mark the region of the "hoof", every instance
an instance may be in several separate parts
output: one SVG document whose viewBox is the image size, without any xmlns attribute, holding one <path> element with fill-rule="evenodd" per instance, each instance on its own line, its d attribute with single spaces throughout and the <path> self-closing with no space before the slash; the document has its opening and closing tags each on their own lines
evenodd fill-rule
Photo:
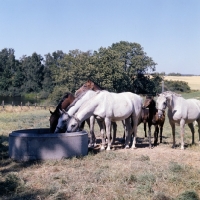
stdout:
<svg viewBox="0 0 200 200">
<path fill-rule="evenodd" d="M 129 145 L 127 145 L 126 144 L 125 149 L 129 149 Z"/>
<path fill-rule="evenodd" d="M 100 151 L 104 151 L 105 149 L 105 147 L 103 146 L 101 146 Z"/>
<path fill-rule="evenodd" d="M 92 149 L 93 147 L 94 149 L 94 145 L 92 144 L 88 144 L 88 148 Z"/>
<path fill-rule="evenodd" d="M 96 147 L 97 147 L 97 144 L 95 142 L 93 146 Z"/>
</svg>

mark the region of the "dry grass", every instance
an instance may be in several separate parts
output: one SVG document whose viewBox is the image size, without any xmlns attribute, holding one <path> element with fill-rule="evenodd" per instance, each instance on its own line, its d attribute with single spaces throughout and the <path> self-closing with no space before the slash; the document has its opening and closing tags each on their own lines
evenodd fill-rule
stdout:
<svg viewBox="0 0 200 200">
<path fill-rule="evenodd" d="M 187 82 L 191 89 L 194 90 L 200 90 L 200 76 L 165 76 L 165 80 L 179 81 L 183 81 Z"/>
<path fill-rule="evenodd" d="M 200 168 L 200 160 L 199 156 L 200 150 L 196 133 L 195 138 L 196 145 L 191 146 L 191 135 L 187 126 L 186 129 L 185 139 L 186 143 L 186 149 L 182 152 L 178 147 L 175 149 L 170 148 L 172 144 L 171 131 L 167 118 L 164 128 L 163 139 L 163 143 L 152 149 L 148 148 L 147 138 L 144 138 L 143 125 L 138 126 L 138 148 L 135 150 L 127 149 L 123 149 L 120 140 L 123 134 L 122 122 L 118 122 L 117 141 L 112 151 L 98 152 L 99 144 L 94 151 L 89 151 L 88 156 L 77 158 L 65 159 L 58 161 L 54 160 L 19 163 L 8 158 L 8 135 L 12 130 L 30 128 L 49 127 L 49 110 L 31 110 L 15 112 L 0 111 L 0 160 L 0 199 L 74 199 L 109 199 L 149 199 L 157 200 L 162 199 L 189 199 L 188 196 L 192 199 L 197 199 L 200 194 Z M 180 140 L 177 126 L 176 135 L 177 146 Z M 97 138 L 101 138 L 97 125 L 95 131 Z M 197 134 L 197 127 L 195 128 Z"/>
</svg>

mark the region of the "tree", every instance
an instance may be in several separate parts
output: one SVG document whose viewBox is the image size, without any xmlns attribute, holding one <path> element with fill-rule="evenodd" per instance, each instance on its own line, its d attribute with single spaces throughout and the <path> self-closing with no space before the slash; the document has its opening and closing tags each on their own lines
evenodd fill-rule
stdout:
<svg viewBox="0 0 200 200">
<path fill-rule="evenodd" d="M 155 66 L 157 65 L 153 60 L 152 58 L 147 56 L 140 44 L 134 43 L 130 43 L 122 41 L 121 42 L 113 44 L 111 48 L 117 51 L 120 55 L 120 59 L 123 63 L 123 67 L 130 81 L 130 88 L 129 90 L 136 93 L 145 94 L 149 93 L 154 84 L 153 84 L 150 76 L 150 72 L 155 71 Z"/>
<path fill-rule="evenodd" d="M 9 88 L 12 87 L 12 81 L 15 71 L 15 60 L 14 51 L 15 50 L 11 49 L 4 48 L 0 53 L 0 90 L 2 95 L 13 95 L 9 93 Z"/>
<path fill-rule="evenodd" d="M 23 87 L 23 91 L 26 92 L 38 92 L 42 89 L 43 73 L 43 69 L 44 67 L 42 63 L 43 58 L 38 54 L 37 53 L 33 53 L 32 56 L 27 56 L 29 57 L 23 56 L 20 61 L 22 65 L 23 73 L 25 79 Z"/>
</svg>

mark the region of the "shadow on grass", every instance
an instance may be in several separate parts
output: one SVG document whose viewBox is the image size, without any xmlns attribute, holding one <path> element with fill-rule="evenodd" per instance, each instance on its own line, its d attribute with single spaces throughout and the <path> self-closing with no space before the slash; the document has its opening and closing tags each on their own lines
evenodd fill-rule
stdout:
<svg viewBox="0 0 200 200">
<path fill-rule="evenodd" d="M 0 157 L 1 161 L 2 159 L 6 159 L 9 158 L 8 151 L 8 136 L 1 135 L 0 138 Z"/>
<path fill-rule="evenodd" d="M 12 199 L 13 200 L 31 200 L 40 199 L 44 199 L 48 196 L 48 192 L 40 190 L 34 190 L 34 191 L 26 189 L 23 189 L 23 191 L 19 191 L 16 193 L 17 188 L 14 189 L 16 190 L 11 191 L 5 190 L 1 190 L 0 195 L 0 199 L 8 200 Z M 1 181 L 0 184 L 2 184 Z"/>
</svg>

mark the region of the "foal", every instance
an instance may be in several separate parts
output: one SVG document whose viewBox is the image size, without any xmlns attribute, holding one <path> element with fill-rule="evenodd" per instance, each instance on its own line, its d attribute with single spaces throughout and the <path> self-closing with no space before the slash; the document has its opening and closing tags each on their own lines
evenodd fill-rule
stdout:
<svg viewBox="0 0 200 200">
<path fill-rule="evenodd" d="M 148 125 L 149 141 L 149 148 L 151 148 L 151 126 L 153 125 L 155 126 L 154 137 L 154 146 L 157 146 L 159 130 L 160 128 L 160 143 L 162 143 L 162 137 L 163 127 L 165 120 L 165 113 L 163 113 L 162 117 L 159 118 L 158 113 L 158 109 L 156 107 L 156 103 L 152 96 L 147 96 L 145 100 L 143 105 L 143 109 L 145 108 L 149 108 L 149 112 L 147 120 Z"/>
</svg>

